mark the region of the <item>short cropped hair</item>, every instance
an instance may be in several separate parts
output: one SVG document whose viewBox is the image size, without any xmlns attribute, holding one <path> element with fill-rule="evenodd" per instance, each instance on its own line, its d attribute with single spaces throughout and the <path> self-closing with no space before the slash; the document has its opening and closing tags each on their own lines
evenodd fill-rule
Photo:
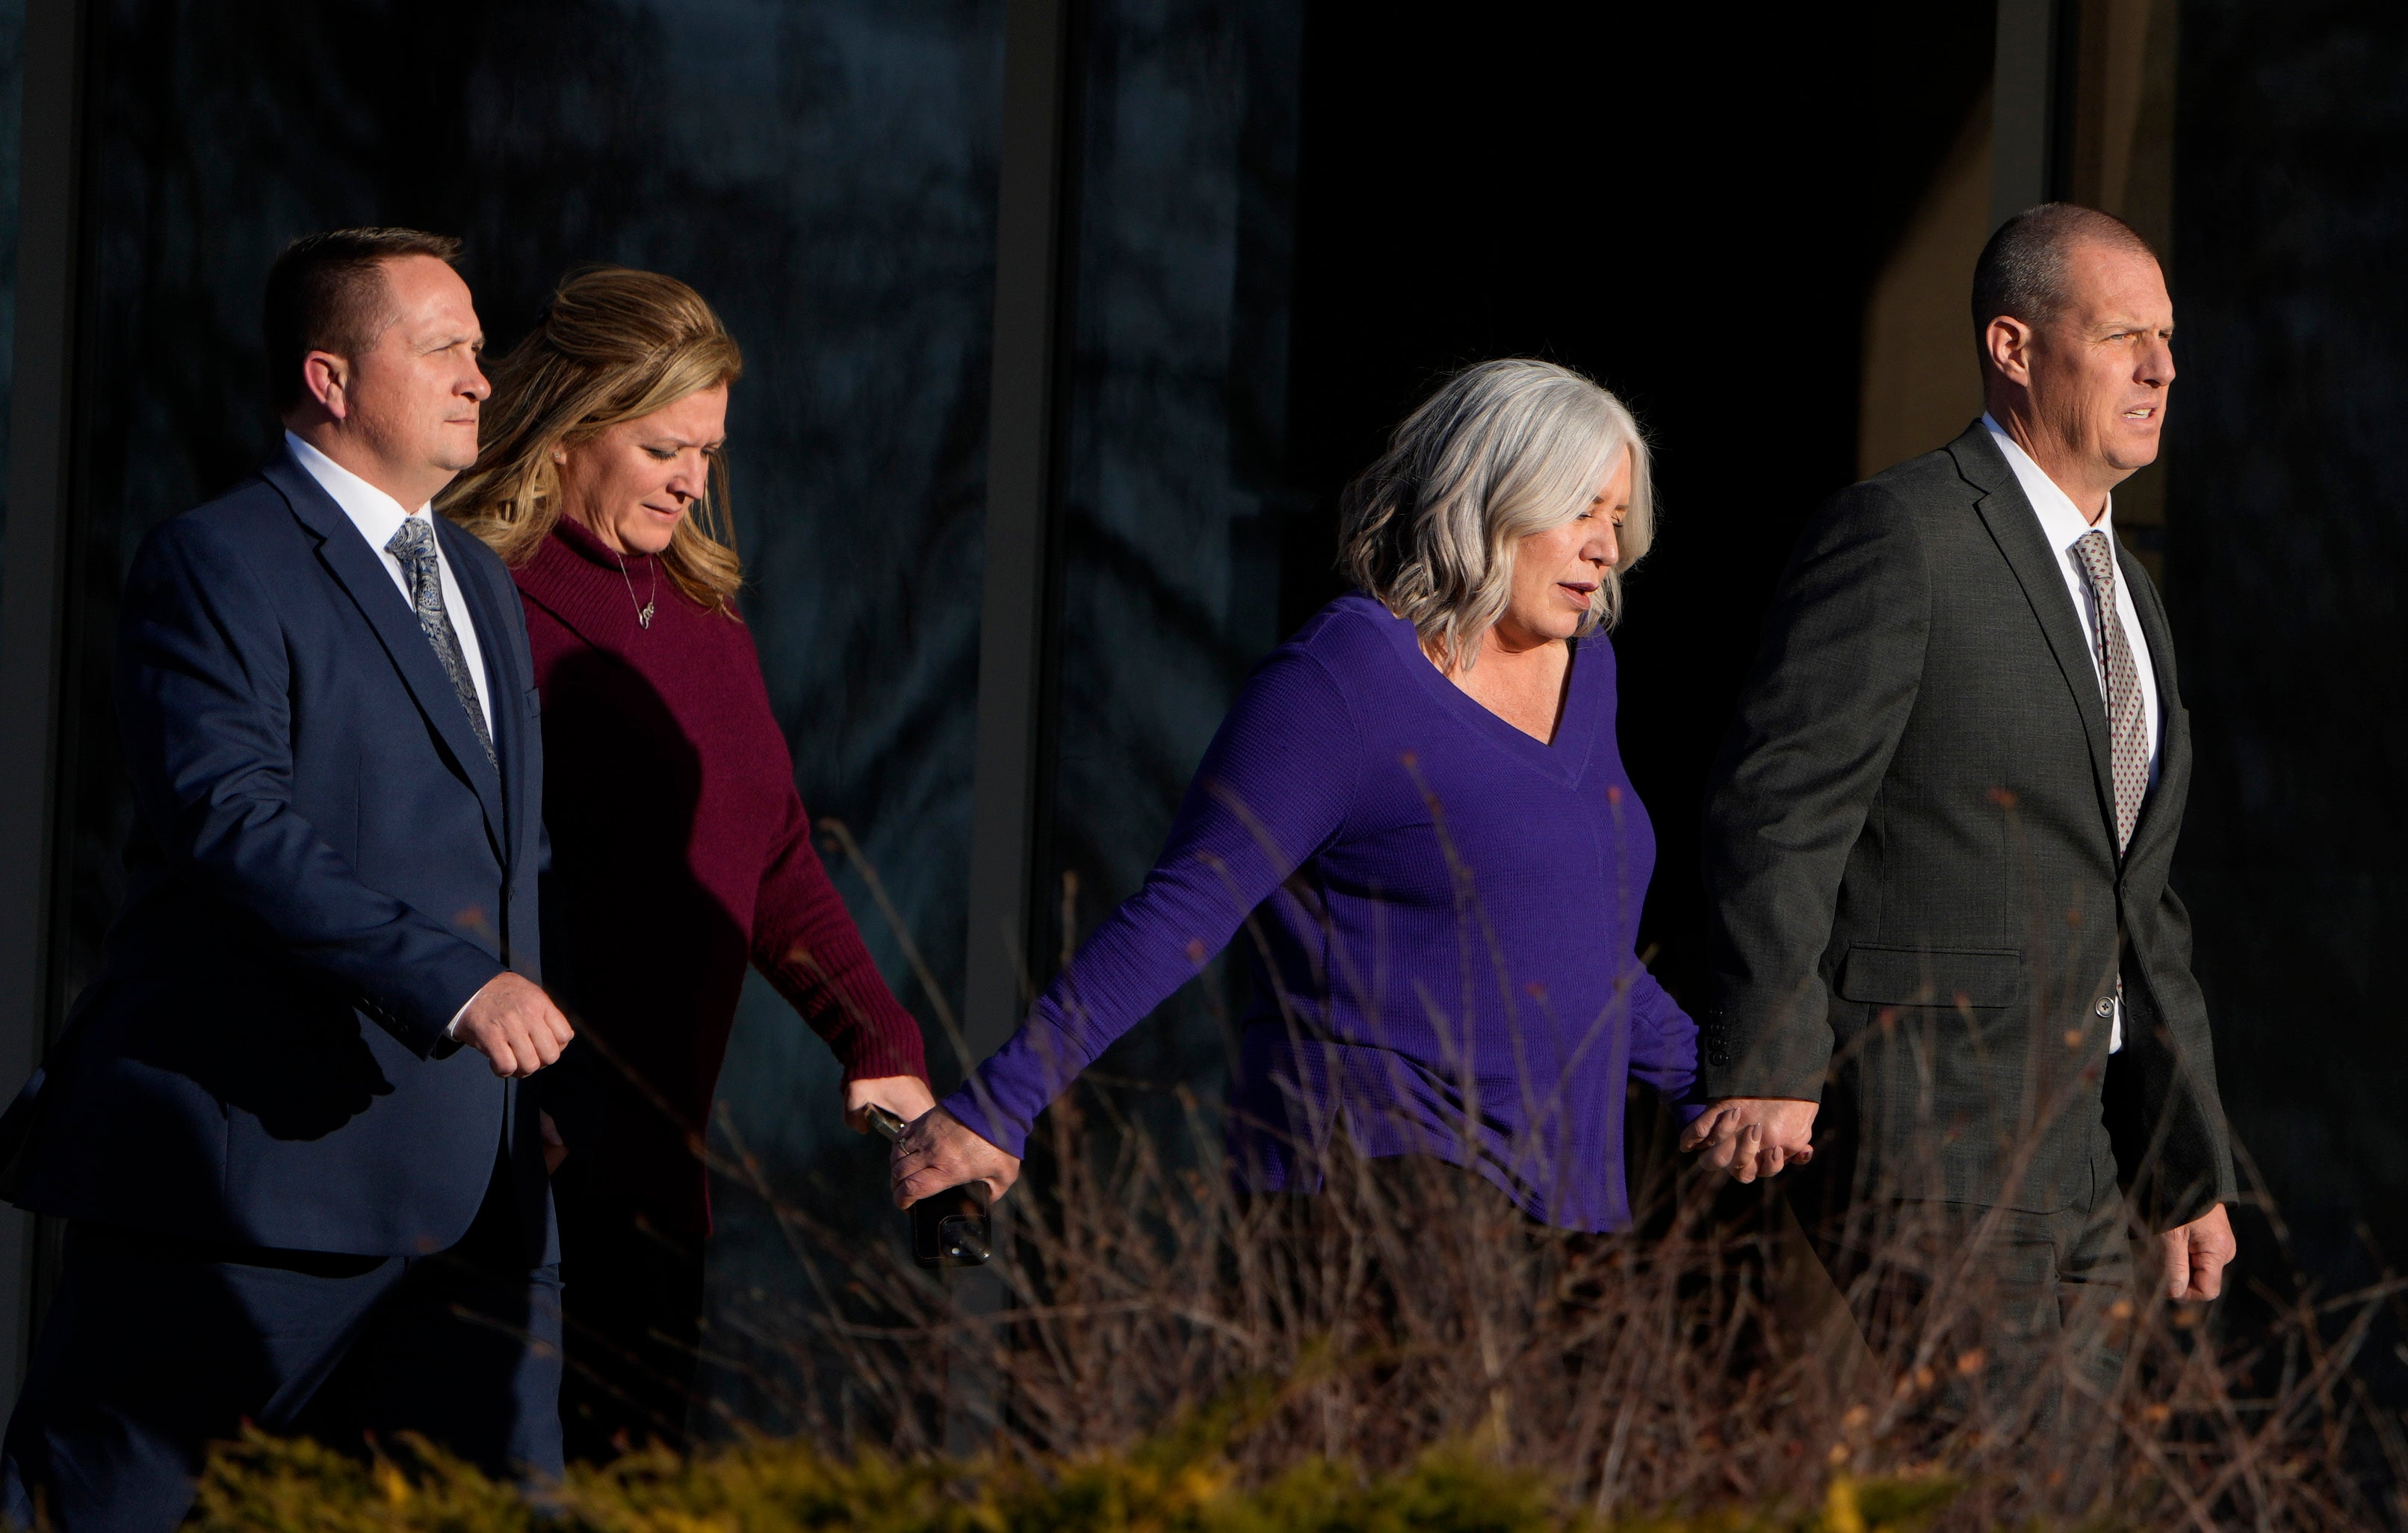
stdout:
<svg viewBox="0 0 2408 1533">
<path fill-rule="evenodd" d="M 1987 329 L 1995 317 L 2012 317 L 2039 329 L 2057 319 L 2068 306 L 2068 258 L 2074 248 L 2088 243 L 2159 259 L 2148 241 L 2125 222 L 2106 212 L 2059 201 L 2029 208 L 2006 221 L 1990 237 L 1976 263 L 1971 303 L 1976 340 L 1987 365 Z"/>
<path fill-rule="evenodd" d="M 1451 666 L 1470 667 L 1486 631 L 1504 614 L 1510 600 L 1514 552 L 1521 537 L 1565 524 L 1588 506 L 1617 458 L 1627 451 L 1631 470 L 1630 501 L 1618 534 L 1618 561 L 1598 584 L 1580 633 L 1612 625 L 1620 613 L 1621 577 L 1643 557 L 1653 539 L 1653 504 L 1648 444 L 1630 412 L 1612 394 L 1583 375 L 1542 360 L 1507 359 L 1477 364 L 1454 375 L 1395 430 L 1388 451 L 1348 488 L 1341 508 L 1340 564 L 1360 587 L 1415 627 L 1425 643 Z"/>
<path fill-rule="evenodd" d="M 278 258 L 268 274 L 263 311 L 263 330 L 271 403 L 280 417 L 298 406 L 306 394 L 302 365 L 308 352 L 319 350 L 350 356 L 372 344 L 381 329 L 390 293 L 381 263 L 412 256 L 428 256 L 455 265 L 462 247 L 455 237 L 397 227 L 363 227 L 314 234 L 294 240 Z"/>
</svg>

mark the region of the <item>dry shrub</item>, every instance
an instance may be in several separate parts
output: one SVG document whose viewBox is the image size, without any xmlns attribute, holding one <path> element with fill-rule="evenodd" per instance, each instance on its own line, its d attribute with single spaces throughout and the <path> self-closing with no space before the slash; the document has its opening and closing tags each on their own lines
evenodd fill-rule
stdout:
<svg viewBox="0 0 2408 1533">
<path fill-rule="evenodd" d="M 1220 1448 L 1242 1483 L 1268 1484 L 1310 1463 L 1341 1463 L 1391 1474 L 1455 1441 L 1532 1474 L 1599 1519 L 1823 1507 L 1837 1480 L 1961 1486 L 1942 1526 L 2327 1528 L 2396 1524 L 2397 1443 L 2353 1368 L 2392 1286 L 2327 1301 L 2262 1302 L 2246 1328 L 2137 1282 L 2115 1306 L 2071 1324 L 2024 1397 L 1990 1398 L 1974 1323 L 1997 1311 L 1982 1249 L 1950 1252 L 1920 1308 L 1865 1337 L 1782 1211 L 1735 1221 L 1727 1188 L 1707 1173 L 1658 1178 L 1654 1219 L 1627 1236 L 1561 1237 L 1500 1221 L 1494 1197 L 1434 1163 L 1385 1177 L 1341 1158 L 1304 1220 L 1282 1198 L 1238 1196 L 1211 1161 L 1173 1165 L 1135 1120 L 1091 1133 L 1095 1091 L 1051 1114 L 1052 1170 L 1013 1192 L 1009 1234 L 989 1274 L 921 1274 L 896 1254 L 837 1242 L 802 1209 L 778 1205 L 798 1259 L 835 1306 L 759 1317 L 756 1339 L 788 1346 L 799 1382 L 784 1401 L 810 1436 L 917 1455 L 974 1447 L 1041 1462 L 1123 1449 L 1182 1413 L 1221 1426 Z M 1234 1418 L 1201 1411 L 1264 1378 L 1280 1382 L 1258 1406 Z M 1881 1239 L 1929 1264 L 1909 1205 Z M 2100 1349 L 2121 1354 L 2111 1385 L 2091 1394 Z"/>
<path fill-rule="evenodd" d="M 1229 1185 L 1218 1124 L 1180 1089 L 1112 1084 L 1093 1071 L 1042 1124 L 1026 1178 L 999 1210 L 997 1262 L 979 1276 L 916 1272 L 894 1248 L 843 1241 L 768 1182 L 729 1127 L 722 1173 L 747 1182 L 773 1208 L 818 1303 L 753 1319 L 754 1341 L 782 1347 L 796 1363 L 783 1404 L 811 1435 L 913 1455 L 970 1448 L 1054 1461 L 1115 1450 L 1267 1378 L 1280 1387 L 1220 1445 L 1242 1482 L 1265 1484 L 1310 1461 L 1396 1473 L 1442 1443 L 1461 1443 L 1541 1477 L 1572 1504 L 1601 1517 L 1704 1514 L 1724 1508 L 1819 1508 L 1838 1483 L 1959 1485 L 1942 1525 L 2301 1528 L 2401 1525 L 2403 1447 L 2396 1418 L 2372 1401 L 2358 1365 L 2401 1285 L 2322 1297 L 2301 1280 L 2202 1309 L 2165 1299 L 2145 1236 L 2131 1229 L 2135 1280 L 2119 1299 L 2069 1315 L 2038 1377 L 2003 1395 L 1982 1341 L 2000 1317 L 1992 1229 L 1967 1231 L 1929 1204 L 1856 1198 L 1851 1241 L 1871 1256 L 1843 1298 L 1776 1190 L 1742 1189 L 1657 1151 L 1631 1168 L 1637 1227 L 1620 1236 L 1570 1236 L 1503 1218 L 1485 1185 L 1433 1161 L 1380 1170 L 1338 1151 L 1319 1197 L 1246 1196 Z M 2039 1060 L 2032 1105 L 2004 1163 L 2018 1175 L 2043 1125 L 2097 1088 Z M 1881 1311 L 1869 1288 L 1911 1272 L 1915 1302 Z M 839 827 L 830 827 L 892 921 L 892 907 Z M 2272 1209 L 2243 1235 L 2282 1237 Z"/>
<path fill-rule="evenodd" d="M 2358 1366 L 2398 1286 L 2321 1298 L 2303 1283 L 2205 1309 L 2167 1303 L 2142 1250 L 2123 1297 L 2071 1314 L 2038 1376 L 2003 1394 L 1985 1346 L 2002 1306 L 1991 1230 L 1950 1223 L 1929 1205 L 1859 1198 L 1854 1242 L 1870 1256 L 1849 1296 L 1833 1287 L 1776 1189 L 1742 1189 L 1667 1154 L 1662 1123 L 1631 1169 L 1635 1228 L 1607 1237 L 1542 1230 L 1517 1218 L 1484 1183 L 1433 1160 L 1364 1162 L 1338 1147 L 1317 1196 L 1243 1196 L 1225 1173 L 1221 1125 L 1188 1095 L 1092 1073 L 1049 1114 L 1022 1183 L 998 1210 L 997 1260 L 986 1269 L 934 1275 L 912 1268 L 899 1240 L 857 1240 L 775 1185 L 727 1122 L 705 1154 L 766 1201 L 790 1241 L 800 1297 L 743 1317 L 743 1349 L 784 1360 L 752 1378 L 796 1429 L 776 1440 L 729 1422 L 729 1442 L 689 1460 L 642 1454 L 527 1498 L 421 1449 L 366 1464 L 305 1445 L 251 1440 L 212 1466 L 201 1526 L 213 1528 L 702 1529 L 1179 1529 L 1469 1533 L 1584 1527 L 1678 1530 L 2058 1527 L 2317 1529 L 2401 1525 L 2401 1433 L 2371 1398 Z M 1914 1302 L 1879 1310 L 1871 1302 L 1903 1273 Z M 2028 1125 L 2089 1089 L 2074 1080 Z M 706 1341 L 726 1367 L 738 1337 Z"/>
</svg>

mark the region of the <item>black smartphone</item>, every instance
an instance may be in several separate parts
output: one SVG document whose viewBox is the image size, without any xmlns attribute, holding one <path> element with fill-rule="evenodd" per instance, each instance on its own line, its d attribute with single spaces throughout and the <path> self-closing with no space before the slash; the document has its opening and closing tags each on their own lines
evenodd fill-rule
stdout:
<svg viewBox="0 0 2408 1533">
<path fill-rule="evenodd" d="M 987 1264 L 991 1254 L 991 1226 L 988 1194 L 984 1182 L 968 1182 L 918 1200 L 910 1209 L 914 1263 L 924 1268 L 973 1267 Z"/>
<path fill-rule="evenodd" d="M 910 1210 L 912 1251 L 915 1264 L 924 1268 L 972 1267 L 986 1264 L 991 1257 L 992 1237 L 988 1193 L 983 1182 L 968 1182 L 916 1201 Z M 872 1127 L 890 1142 L 898 1139 L 906 1126 L 897 1115 L 875 1104 L 867 1110 Z"/>
</svg>

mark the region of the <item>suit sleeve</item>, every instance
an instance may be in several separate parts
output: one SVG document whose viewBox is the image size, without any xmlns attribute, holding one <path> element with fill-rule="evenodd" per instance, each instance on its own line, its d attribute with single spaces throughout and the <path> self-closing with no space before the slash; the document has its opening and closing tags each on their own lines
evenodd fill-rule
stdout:
<svg viewBox="0 0 2408 1533">
<path fill-rule="evenodd" d="M 1140 890 L 1107 918 L 1030 1010 L 1020 1030 L 942 1104 L 974 1131 L 1011 1154 L 1021 1155 L 1036 1118 L 1095 1058 L 1205 966 L 1233 937 L 1242 922 L 1339 831 L 1354 792 L 1363 750 L 1349 697 L 1317 659 L 1295 651 L 1278 652 L 1252 677 L 1203 757 L 1164 849 Z"/>
<path fill-rule="evenodd" d="M 1703 837 L 1715 1001 L 1701 1029 L 1701 1087 L 1707 1097 L 1771 1096 L 1818 1100 L 1834 1045 L 1821 964 L 1829 942 L 1842 874 L 1916 701 L 1929 628 L 1929 580 L 1922 542 L 1905 509 L 1885 489 L 1859 484 L 1837 497 L 1810 523 L 1777 592 L 1757 660 L 1711 781 Z"/>
<path fill-rule="evenodd" d="M 2169 882 L 2160 884 L 2157 899 L 2128 914 L 2123 972 L 2126 1010 L 2125 1046 L 2108 1068 L 2137 1078 L 2136 1093 L 2111 1092 L 2110 1131 L 2119 1131 L 2118 1153 L 2134 1153 L 2131 1198 L 2141 1218 L 2156 1230 L 2172 1229 L 2200 1216 L 2214 1204 L 2238 1200 L 2238 1186 L 2217 1081 L 2207 1000 L 2194 975 L 2192 925 L 2185 904 Z M 2156 583 L 2141 569 L 2128 572 L 2133 598 L 2171 669 L 2171 623 Z M 2177 686 L 2162 688 L 2159 700 L 2170 750 L 2184 711 Z M 2181 775 L 2186 804 L 2189 772 Z M 2128 1104 L 2138 1108 L 2137 1121 L 2129 1118 Z M 2157 809 L 2178 811 L 2181 802 Z"/>
<path fill-rule="evenodd" d="M 2130 977 L 2125 983 L 2128 1027 L 2125 1052 L 2139 1073 L 2141 1118 L 2138 1128 L 2149 1137 L 2136 1198 L 2145 1220 L 2156 1228 L 2171 1229 L 2204 1214 L 2214 1203 L 2237 1200 L 2237 1182 L 2216 1080 L 2213 1043 L 2204 996 L 2193 974 L 2191 926 L 2185 904 L 2168 885 L 2132 949 L 2146 984 L 2145 1010 L 2136 1009 Z"/>
<path fill-rule="evenodd" d="M 119 721 L 136 807 L 171 864 L 207 891 L 250 914 L 294 964 L 345 986 L 359 1007 L 422 1056 L 436 1052 L 449 1021 L 505 967 L 483 948 L 400 900 L 368 887 L 293 804 L 292 703 L 285 641 L 270 595 L 222 534 L 189 518 L 165 524 L 146 541 L 129 579 L 120 635 L 117 681 Z"/>
</svg>

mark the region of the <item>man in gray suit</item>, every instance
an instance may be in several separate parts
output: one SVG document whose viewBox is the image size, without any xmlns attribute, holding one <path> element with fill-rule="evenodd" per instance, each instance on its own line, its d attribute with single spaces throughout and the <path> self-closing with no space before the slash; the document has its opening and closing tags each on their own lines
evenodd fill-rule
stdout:
<svg viewBox="0 0 2408 1533">
<path fill-rule="evenodd" d="M 1981 1247 L 1995 1289 L 1982 1324 L 2005 1382 L 2028 1378 L 2080 1307 L 2114 1298 L 2131 1280 L 2123 1182 L 2157 1240 L 2172 1298 L 2213 1299 L 2235 1246 L 2224 1205 L 2236 1195 L 2186 913 L 2167 883 L 2193 762 L 2168 623 L 2155 585 L 2113 535 L 2111 491 L 2157 456 L 2172 365 L 2172 309 L 2156 255 L 2133 230 L 2104 213 L 2056 203 L 2020 213 L 1994 235 L 1975 269 L 1973 308 L 1987 412 L 1954 442 L 1842 492 L 1811 522 L 1783 580 L 1756 666 L 1713 780 L 1705 841 L 1717 996 L 1701 1030 L 1701 1080 L 1713 1105 L 1684 1139 L 1744 1181 L 1812 1161 L 1823 1209 L 1855 1213 L 1856 1235 L 1819 1241 L 1842 1283 L 1864 1274 L 1866 1211 L 1914 1207 L 1924 1225 Z"/>
</svg>

